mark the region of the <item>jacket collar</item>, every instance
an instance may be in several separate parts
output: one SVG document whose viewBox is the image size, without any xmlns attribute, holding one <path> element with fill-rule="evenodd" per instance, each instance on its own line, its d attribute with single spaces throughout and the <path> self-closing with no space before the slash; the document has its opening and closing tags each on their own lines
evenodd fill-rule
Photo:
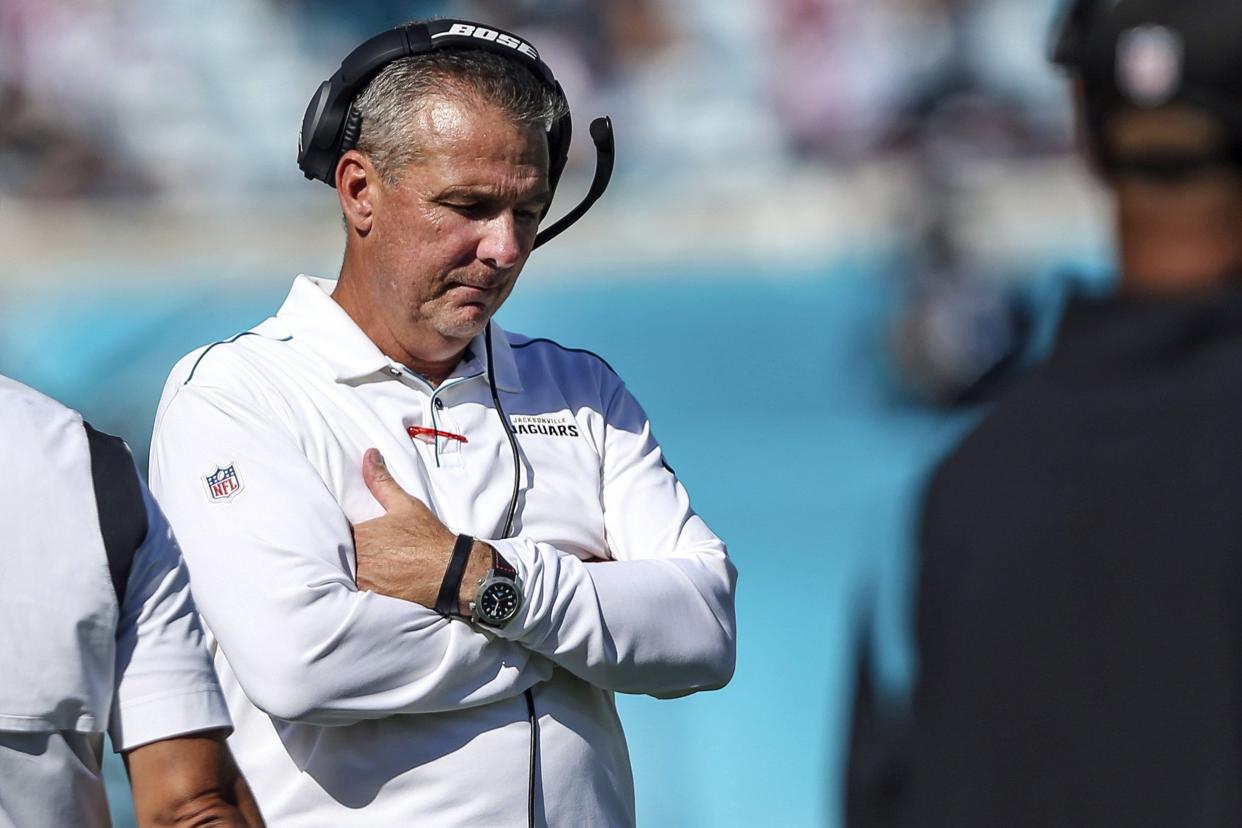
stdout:
<svg viewBox="0 0 1242 828">
<path fill-rule="evenodd" d="M 348 384 L 387 371 L 395 362 L 381 351 L 345 311 L 331 297 L 336 281 L 299 274 L 295 280 L 287 297 L 276 315 L 288 328 L 294 339 L 309 348 L 332 373 L 336 381 Z M 498 388 L 512 392 L 520 392 L 522 387 L 513 352 L 506 333 L 493 320 L 492 327 L 493 365 Z M 465 355 L 451 377 L 486 374 L 487 364 L 484 334 L 479 334 L 469 345 Z"/>
</svg>

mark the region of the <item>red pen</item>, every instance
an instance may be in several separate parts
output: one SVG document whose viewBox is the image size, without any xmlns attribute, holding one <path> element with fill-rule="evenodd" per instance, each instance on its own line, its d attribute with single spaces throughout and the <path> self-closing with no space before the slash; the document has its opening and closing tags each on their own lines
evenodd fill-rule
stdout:
<svg viewBox="0 0 1242 828">
<path fill-rule="evenodd" d="M 433 442 L 438 438 L 442 438 L 456 440 L 464 444 L 469 441 L 466 436 L 437 429 L 412 425 L 407 428 L 407 432 L 411 438 L 420 439 L 426 442 Z"/>
</svg>

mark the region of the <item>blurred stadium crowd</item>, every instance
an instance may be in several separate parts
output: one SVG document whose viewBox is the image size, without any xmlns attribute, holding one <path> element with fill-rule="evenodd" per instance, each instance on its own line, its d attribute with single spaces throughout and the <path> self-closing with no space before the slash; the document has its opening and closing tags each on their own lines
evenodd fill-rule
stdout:
<svg viewBox="0 0 1242 828">
<path fill-rule="evenodd" d="M 304 101 L 350 48 L 370 34 L 417 16 L 458 16 L 493 21 L 539 43 L 575 108 L 579 130 L 568 176 L 587 179 L 593 158 L 583 127 L 595 114 L 612 114 L 619 135 L 618 175 L 601 211 L 552 252 L 571 262 L 605 242 L 632 251 L 636 261 L 791 262 L 885 257 L 911 300 L 910 318 L 898 322 L 897 359 L 918 393 L 938 400 L 953 399 L 1005 349 L 1019 322 L 1008 309 L 1010 284 L 1035 278 L 1069 251 L 1090 256 L 1100 250 L 1100 208 L 1073 155 L 1069 111 L 1063 87 L 1044 61 L 1043 42 L 1056 0 L 379 0 L 219 0 L 207 15 L 192 4 L 154 0 L 3 0 L 0 20 L 0 203 L 51 205 L 82 247 L 159 268 L 206 249 L 229 250 L 233 267 L 264 272 L 276 238 L 313 246 L 332 220 L 328 199 L 309 200 L 293 160 Z M 34 242 L 45 226 L 19 209 L 3 234 L 11 279 L 79 263 L 72 244 Z M 263 215 L 267 232 L 246 234 L 247 214 Z M 131 237 L 121 216 L 158 234 Z"/>
<path fill-rule="evenodd" d="M 136 0 L 7 0 L 0 8 L 0 156 L 7 174 L 1 186 L 7 194 L 40 199 L 126 194 L 182 199 L 225 190 L 288 188 L 295 179 L 283 173 L 302 99 L 334 57 L 369 34 L 412 17 L 451 14 L 483 18 L 525 33 L 542 45 L 579 110 L 612 112 L 634 143 L 648 151 L 623 155 L 628 175 L 693 178 L 726 162 L 731 170 L 776 175 L 807 165 L 837 165 L 894 149 L 914 117 L 964 115 L 986 127 L 990 150 L 1004 154 L 1065 151 L 1065 107 L 1028 36 L 1045 26 L 1051 3 L 1014 0 L 776 0 L 593 1 L 577 0 L 350 2 L 343 0 L 221 0 L 207 16 L 189 4 Z M 271 105 L 278 90 L 295 90 L 280 106 Z"/>
</svg>

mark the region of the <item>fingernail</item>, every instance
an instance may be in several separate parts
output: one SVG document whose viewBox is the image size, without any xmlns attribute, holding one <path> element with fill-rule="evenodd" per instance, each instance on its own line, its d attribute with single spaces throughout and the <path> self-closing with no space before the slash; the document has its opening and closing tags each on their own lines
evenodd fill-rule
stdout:
<svg viewBox="0 0 1242 828">
<path fill-rule="evenodd" d="M 375 448 L 373 456 L 375 463 L 381 468 L 386 469 L 386 464 L 382 454 Z"/>
</svg>

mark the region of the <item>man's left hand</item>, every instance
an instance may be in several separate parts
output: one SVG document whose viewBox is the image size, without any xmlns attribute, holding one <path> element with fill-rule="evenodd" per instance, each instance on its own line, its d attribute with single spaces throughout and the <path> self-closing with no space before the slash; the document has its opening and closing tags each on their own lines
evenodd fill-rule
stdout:
<svg viewBox="0 0 1242 828">
<path fill-rule="evenodd" d="M 355 525 L 353 531 L 356 554 L 356 581 L 358 588 L 434 608 L 456 537 L 421 501 L 405 492 L 389 473 L 378 449 L 368 449 L 363 458 L 363 476 L 368 488 L 387 513 L 383 516 Z M 485 577 L 491 566 L 491 547 L 476 540 L 459 592 L 459 614 L 466 616 L 479 582 Z"/>
</svg>

